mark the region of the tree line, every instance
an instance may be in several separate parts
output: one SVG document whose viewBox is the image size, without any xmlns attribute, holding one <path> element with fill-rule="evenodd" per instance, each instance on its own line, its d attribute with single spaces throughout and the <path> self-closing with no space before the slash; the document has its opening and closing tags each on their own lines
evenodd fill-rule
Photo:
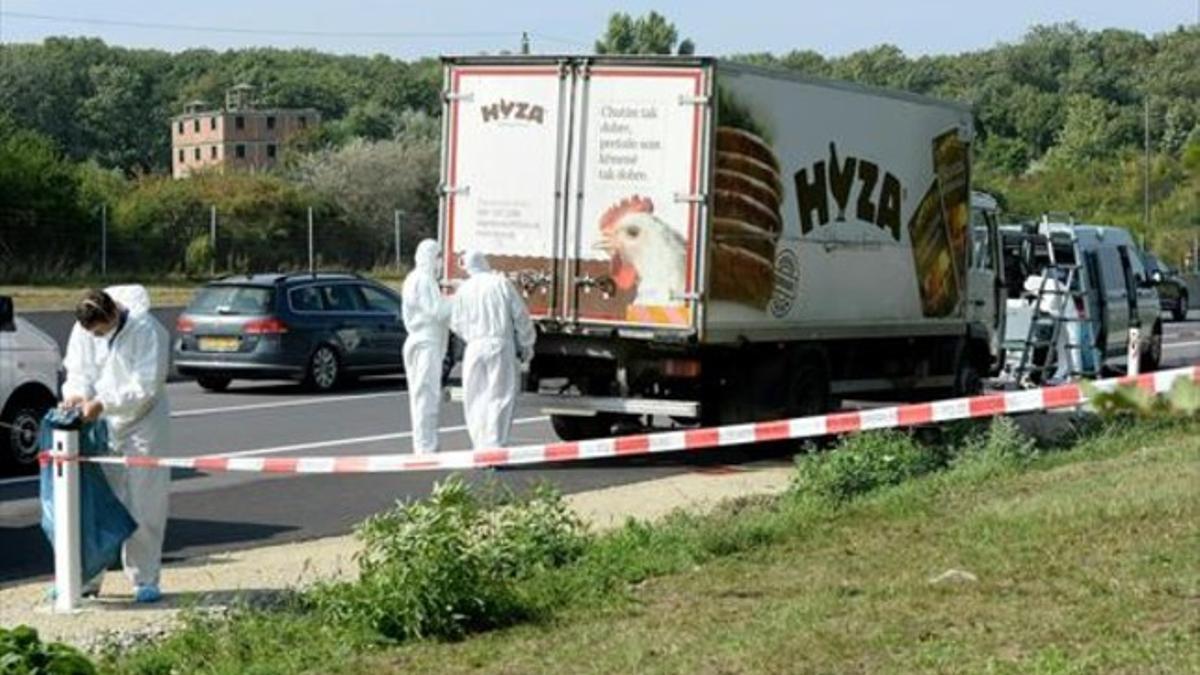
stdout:
<svg viewBox="0 0 1200 675">
<path fill-rule="evenodd" d="M 68 263 L 94 244 L 97 209 L 104 206 L 115 232 L 131 241 L 170 240 L 145 255 L 147 269 L 194 272 L 213 262 L 201 243 L 208 218 L 194 204 L 214 203 L 246 232 L 242 260 L 221 260 L 221 265 L 287 265 L 292 261 L 270 259 L 279 237 L 294 238 L 309 206 L 346 232 L 345 264 L 370 267 L 391 242 L 390 213 L 404 210 L 412 238 L 432 233 L 435 222 L 441 73 L 438 61 L 324 54 L 310 50 L 263 49 L 162 51 L 111 46 L 95 38 L 48 38 L 40 44 L 0 45 L 0 261 L 28 263 L 39 234 L 61 230 L 65 235 L 55 253 Z M 961 54 L 910 57 L 890 44 L 831 58 L 809 50 L 729 55 L 741 62 L 971 102 L 977 115 L 976 184 L 997 194 L 1012 217 L 1033 217 L 1044 210 L 1071 211 L 1080 219 L 1143 228 L 1144 133 L 1149 132 L 1150 228 L 1144 232 L 1153 246 L 1178 259 L 1200 222 L 1200 28 L 1183 28 L 1153 36 L 1122 30 L 1087 31 L 1071 23 L 1034 27 L 1021 40 Z M 290 146 L 279 169 L 269 174 L 215 175 L 171 185 L 169 119 L 194 99 L 219 105 L 227 87 L 244 82 L 255 86 L 262 106 L 317 108 L 325 123 Z M 698 47 L 663 16 L 653 12 L 637 17 L 615 12 L 595 46 L 596 53 L 692 53 Z"/>
</svg>

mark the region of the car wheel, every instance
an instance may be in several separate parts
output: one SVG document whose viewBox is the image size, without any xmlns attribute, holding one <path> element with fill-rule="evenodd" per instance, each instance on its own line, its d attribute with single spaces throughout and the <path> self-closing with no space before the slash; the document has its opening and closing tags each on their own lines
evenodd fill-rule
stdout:
<svg viewBox="0 0 1200 675">
<path fill-rule="evenodd" d="M 211 392 L 222 392 L 226 390 L 233 379 L 225 376 L 211 375 L 202 375 L 197 377 L 197 382 L 201 388 Z"/>
<path fill-rule="evenodd" d="M 1178 299 L 1175 307 L 1172 311 L 1172 316 L 1175 321 L 1181 322 L 1187 320 L 1188 310 L 1188 298 L 1186 294 L 1181 294 Z"/>
<path fill-rule="evenodd" d="M 339 383 L 342 376 L 340 368 L 340 360 L 333 348 L 327 345 L 320 345 L 310 358 L 307 369 L 305 383 L 311 389 L 324 392 L 334 389 Z"/>
<path fill-rule="evenodd" d="M 55 402 L 49 398 L 26 397 L 11 402 L 0 418 L 4 426 L 0 428 L 0 464 L 19 473 L 31 473 L 36 468 L 39 451 L 38 440 L 41 420 Z"/>
</svg>

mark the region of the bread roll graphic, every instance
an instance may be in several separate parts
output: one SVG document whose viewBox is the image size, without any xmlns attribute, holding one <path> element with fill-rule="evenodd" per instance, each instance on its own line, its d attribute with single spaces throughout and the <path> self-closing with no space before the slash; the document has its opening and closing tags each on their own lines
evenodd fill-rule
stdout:
<svg viewBox="0 0 1200 675">
<path fill-rule="evenodd" d="M 748 131 L 727 127 L 718 127 L 716 135 L 717 154 L 712 209 L 713 241 L 710 272 L 710 291 L 713 299 L 736 302 L 760 309 L 766 309 L 774 289 L 774 261 L 776 245 L 783 227 L 781 211 L 783 192 L 779 161 L 765 141 Z"/>
</svg>

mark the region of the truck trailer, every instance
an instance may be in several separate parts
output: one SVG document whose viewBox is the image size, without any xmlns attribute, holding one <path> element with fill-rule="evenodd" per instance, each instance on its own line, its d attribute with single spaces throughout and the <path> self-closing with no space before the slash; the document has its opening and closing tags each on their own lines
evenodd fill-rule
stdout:
<svg viewBox="0 0 1200 675">
<path fill-rule="evenodd" d="M 908 400 L 974 392 L 1002 363 L 1004 291 L 993 199 L 971 191 L 972 112 L 962 104 L 701 57 L 446 57 L 439 231 L 448 286 L 464 274 L 456 261 L 465 250 L 480 250 L 522 291 L 539 332 L 536 352 L 523 386 L 531 402 L 550 413 L 556 432 L 567 441 L 600 436 L 663 416 L 682 424 L 722 424 L 825 412 L 846 398 Z"/>
</svg>

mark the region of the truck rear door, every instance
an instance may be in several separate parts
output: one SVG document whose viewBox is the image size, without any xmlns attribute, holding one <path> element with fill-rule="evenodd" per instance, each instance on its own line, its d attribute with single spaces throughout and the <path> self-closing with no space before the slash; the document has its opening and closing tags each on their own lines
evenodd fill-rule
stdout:
<svg viewBox="0 0 1200 675">
<path fill-rule="evenodd" d="M 566 321 L 589 324 L 612 324 L 645 328 L 693 329 L 697 325 L 704 231 L 701 226 L 708 178 L 705 168 L 710 124 L 711 70 L 701 65 L 633 65 L 628 62 L 584 61 L 577 65 L 573 107 L 575 122 L 572 132 L 568 215 L 562 304 Z"/>
<path fill-rule="evenodd" d="M 446 280 L 465 276 L 456 259 L 467 249 L 486 253 L 492 268 L 507 274 L 524 293 L 533 317 L 553 317 L 562 312 L 556 304 L 564 223 L 564 196 L 571 81 L 571 69 L 566 63 L 494 64 L 465 61 L 446 64 L 443 125 L 441 228 Z"/>
<path fill-rule="evenodd" d="M 507 274 L 524 291 L 532 316 L 560 323 L 694 331 L 699 324 L 699 293 L 703 277 L 705 185 L 710 123 L 711 66 L 700 61 L 675 63 L 649 61 L 568 59 L 558 61 L 463 59 L 446 62 L 441 230 L 447 280 L 464 276 L 456 257 L 472 248 L 487 254 L 492 267 Z"/>
</svg>

